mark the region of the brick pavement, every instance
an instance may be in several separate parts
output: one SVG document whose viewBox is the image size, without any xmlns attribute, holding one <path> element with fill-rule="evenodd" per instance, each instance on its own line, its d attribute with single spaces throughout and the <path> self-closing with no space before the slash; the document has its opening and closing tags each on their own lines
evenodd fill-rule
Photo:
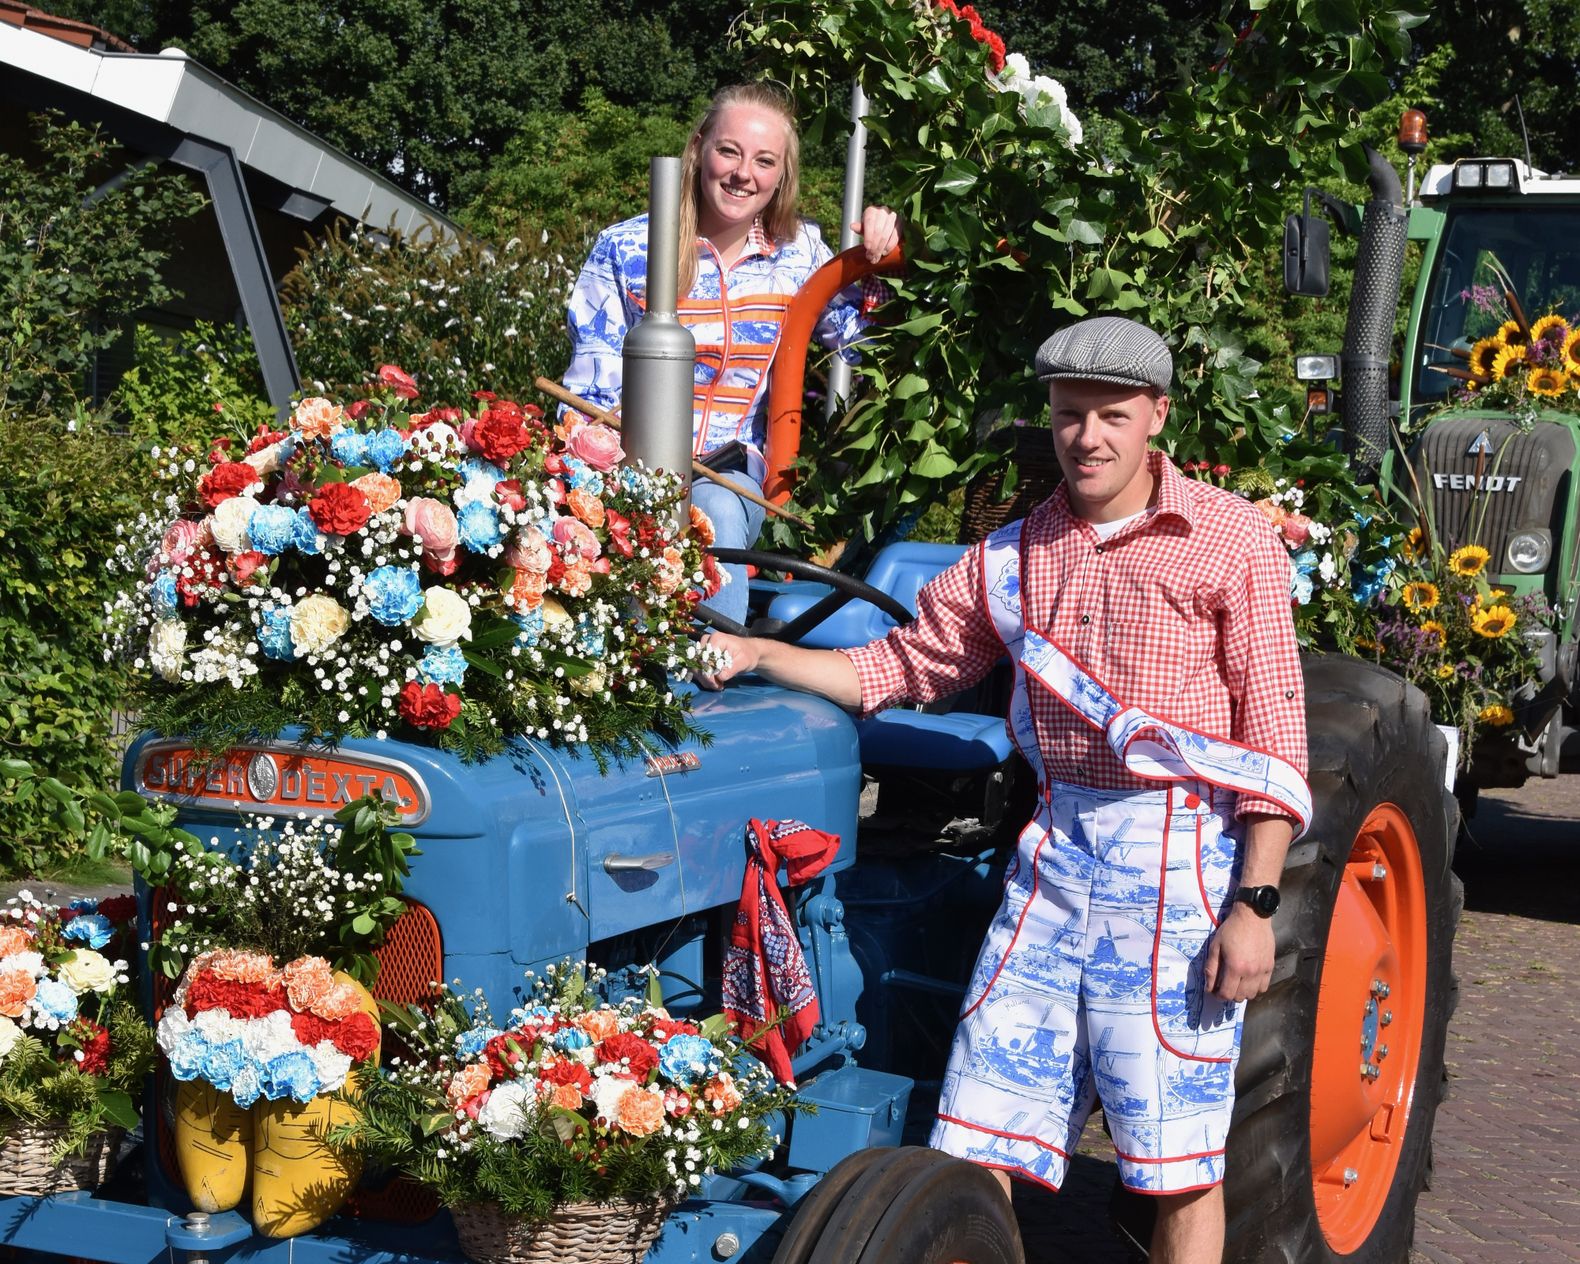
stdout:
<svg viewBox="0 0 1580 1264">
<path fill-rule="evenodd" d="M 1573 1047 L 1580 1038 L 1580 769 L 1521 789 L 1485 793 L 1455 862 L 1468 898 L 1455 952 L 1462 999 L 1450 1028 L 1447 1053 L 1451 1092 L 1436 1121 L 1434 1182 L 1419 1202 L 1412 1264 L 1502 1264 L 1506 1261 L 1580 1262 L 1580 1056 Z M 1061 1196 L 1017 1185 L 1015 1201 L 1030 1264 L 1128 1264 L 1138 1258 L 1113 1234 L 1106 1211 L 1115 1171 L 1105 1138 L 1096 1124 L 1089 1128 Z"/>
</svg>

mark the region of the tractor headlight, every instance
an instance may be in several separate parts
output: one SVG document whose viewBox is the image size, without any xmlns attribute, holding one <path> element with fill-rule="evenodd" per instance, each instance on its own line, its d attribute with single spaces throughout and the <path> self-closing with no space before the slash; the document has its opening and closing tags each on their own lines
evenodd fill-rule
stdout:
<svg viewBox="0 0 1580 1264">
<path fill-rule="evenodd" d="M 1512 570 L 1519 573 L 1531 574 L 1543 571 L 1550 561 L 1552 548 L 1551 535 L 1546 529 L 1519 532 L 1509 539 L 1506 549 L 1506 560 Z"/>
</svg>

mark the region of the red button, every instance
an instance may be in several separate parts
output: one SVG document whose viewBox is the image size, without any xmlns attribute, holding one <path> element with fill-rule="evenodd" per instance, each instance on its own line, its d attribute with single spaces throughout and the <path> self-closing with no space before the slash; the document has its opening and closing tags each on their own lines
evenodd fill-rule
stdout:
<svg viewBox="0 0 1580 1264">
<path fill-rule="evenodd" d="M 1190 793 L 1185 796 L 1184 803 L 1186 808 L 1193 810 L 1199 807 L 1201 803 L 1201 799 L 1195 793 Z"/>
</svg>

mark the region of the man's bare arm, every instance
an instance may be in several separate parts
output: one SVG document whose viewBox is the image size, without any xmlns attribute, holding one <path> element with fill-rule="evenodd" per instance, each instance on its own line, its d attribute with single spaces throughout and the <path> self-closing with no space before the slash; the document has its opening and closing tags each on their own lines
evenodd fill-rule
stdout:
<svg viewBox="0 0 1580 1264">
<path fill-rule="evenodd" d="M 727 681 L 739 675 L 755 673 L 776 684 L 821 695 L 849 710 L 858 710 L 861 700 L 859 678 L 849 658 L 837 651 L 806 648 L 764 638 L 743 638 L 713 631 L 705 637 L 704 644 L 730 652 L 731 664 L 715 674 L 697 676 L 697 683 L 704 688 L 718 690 Z"/>
</svg>

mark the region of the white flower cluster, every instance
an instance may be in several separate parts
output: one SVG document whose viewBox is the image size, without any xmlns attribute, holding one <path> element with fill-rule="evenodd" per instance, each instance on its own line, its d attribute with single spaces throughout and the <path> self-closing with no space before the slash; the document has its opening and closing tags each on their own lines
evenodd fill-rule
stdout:
<svg viewBox="0 0 1580 1264">
<path fill-rule="evenodd" d="M 1060 82 L 1047 75 L 1032 75 L 1026 56 L 1014 52 L 1006 57 L 1004 67 L 993 82 L 1002 91 L 1013 91 L 1022 97 L 1022 109 L 1031 122 L 1059 123 L 1066 135 L 1068 147 L 1073 148 L 1081 143 L 1084 133 L 1080 121 L 1069 107 L 1066 89 Z"/>
</svg>

